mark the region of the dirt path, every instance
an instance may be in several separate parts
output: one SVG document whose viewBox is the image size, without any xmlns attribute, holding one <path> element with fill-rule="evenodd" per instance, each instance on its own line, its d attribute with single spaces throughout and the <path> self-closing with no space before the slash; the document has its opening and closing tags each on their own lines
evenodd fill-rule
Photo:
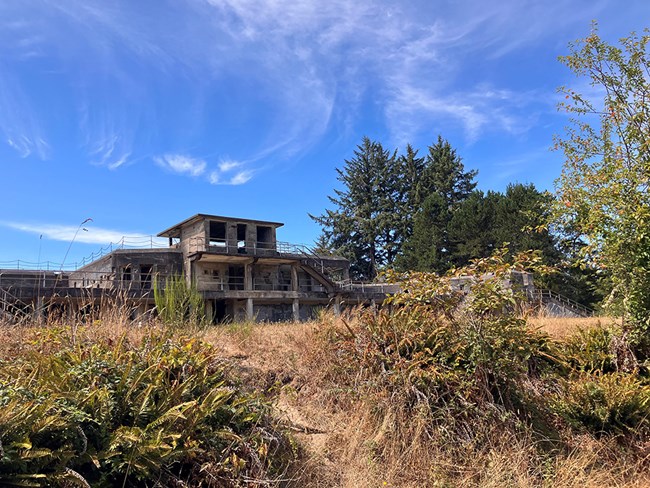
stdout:
<svg viewBox="0 0 650 488">
<path fill-rule="evenodd" d="M 283 420 L 302 449 L 305 461 L 303 471 L 294 486 L 307 487 L 336 487 L 361 486 L 357 476 L 346 471 L 343 460 L 349 425 L 344 415 L 331 413 L 318 402 L 318 395 L 305 359 L 313 350 L 313 335 L 317 324 L 313 323 L 246 326 L 208 333 L 205 339 L 215 345 L 225 357 L 231 359 L 246 382 L 266 392 L 273 398 L 277 416 Z"/>
</svg>

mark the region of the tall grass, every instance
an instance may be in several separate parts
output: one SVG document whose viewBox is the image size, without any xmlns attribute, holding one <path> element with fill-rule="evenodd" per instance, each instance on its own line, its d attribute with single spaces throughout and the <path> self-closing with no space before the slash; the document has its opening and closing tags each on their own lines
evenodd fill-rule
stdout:
<svg viewBox="0 0 650 488">
<path fill-rule="evenodd" d="M 154 298 L 158 315 L 163 322 L 171 326 L 204 325 L 206 320 L 204 300 L 195 283 L 189 285 L 183 275 L 173 275 L 166 278 L 164 282 L 160 283 L 156 277 L 153 284 Z"/>
</svg>

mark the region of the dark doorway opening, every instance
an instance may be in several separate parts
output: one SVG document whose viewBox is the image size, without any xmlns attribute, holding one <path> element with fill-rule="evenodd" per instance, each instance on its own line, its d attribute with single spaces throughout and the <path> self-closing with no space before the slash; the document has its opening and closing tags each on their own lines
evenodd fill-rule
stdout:
<svg viewBox="0 0 650 488">
<path fill-rule="evenodd" d="M 261 249 L 272 249 L 273 245 L 273 231 L 271 227 L 265 226 L 257 226 L 257 247 Z"/>
<path fill-rule="evenodd" d="M 247 228 L 246 224 L 237 224 L 237 245 L 238 253 L 243 254 L 247 253 L 246 246 L 246 232 Z"/>
<path fill-rule="evenodd" d="M 152 270 L 153 272 L 153 265 L 140 265 L 140 269 L 141 289 L 151 289 L 153 275 Z"/>
<path fill-rule="evenodd" d="M 213 313 L 212 322 L 215 324 L 221 323 L 225 321 L 227 317 L 227 309 L 225 300 L 214 300 L 213 307 Z"/>
</svg>

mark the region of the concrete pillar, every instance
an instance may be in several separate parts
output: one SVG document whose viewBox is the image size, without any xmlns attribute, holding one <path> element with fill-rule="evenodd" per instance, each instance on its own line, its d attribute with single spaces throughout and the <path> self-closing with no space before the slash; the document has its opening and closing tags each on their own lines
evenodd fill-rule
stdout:
<svg viewBox="0 0 650 488">
<path fill-rule="evenodd" d="M 246 320 L 252 321 L 254 318 L 253 298 L 247 298 L 246 301 Z"/>
<path fill-rule="evenodd" d="M 299 285 L 298 268 L 297 264 L 293 264 L 291 267 L 291 287 L 292 291 L 297 292 L 299 291 Z"/>
<path fill-rule="evenodd" d="M 299 299 L 295 298 L 292 304 L 293 320 L 296 322 L 300 321 L 300 308 Z"/>
<path fill-rule="evenodd" d="M 213 304 L 214 300 L 205 300 L 205 311 L 206 319 L 207 317 L 209 323 L 213 323 L 214 311 Z"/>
<path fill-rule="evenodd" d="M 333 308 L 335 316 L 339 316 L 341 312 L 341 297 L 340 295 L 336 295 L 335 300 L 333 306 Z"/>
<path fill-rule="evenodd" d="M 245 264 L 244 290 L 249 291 L 253 290 L 252 264 Z"/>
<path fill-rule="evenodd" d="M 188 272 L 186 275 L 186 282 L 188 287 L 191 287 L 193 280 L 195 280 L 196 274 L 196 264 L 193 260 L 189 262 Z"/>
</svg>

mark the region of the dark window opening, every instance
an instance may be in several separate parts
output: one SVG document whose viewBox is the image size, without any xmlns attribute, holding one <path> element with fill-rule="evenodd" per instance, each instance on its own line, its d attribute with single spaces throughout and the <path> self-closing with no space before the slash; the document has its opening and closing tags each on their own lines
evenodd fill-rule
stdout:
<svg viewBox="0 0 650 488">
<path fill-rule="evenodd" d="M 284 291 L 288 291 L 292 288 L 291 277 L 291 271 L 290 267 L 282 266 L 279 270 L 278 278 L 280 290 Z"/>
<path fill-rule="evenodd" d="M 131 267 L 132 266 L 128 265 L 124 267 L 122 273 L 122 280 L 125 281 L 131 281 L 132 278 Z"/>
<path fill-rule="evenodd" d="M 152 273 L 153 265 L 140 265 L 140 273 L 141 287 L 144 289 L 150 289 L 152 282 Z"/>
<path fill-rule="evenodd" d="M 246 232 L 247 228 L 246 224 L 237 224 L 237 245 L 238 253 L 245 254 L 246 252 Z"/>
<path fill-rule="evenodd" d="M 228 282 L 230 290 L 244 290 L 245 271 L 244 266 L 240 265 L 229 266 L 228 273 Z"/>
<path fill-rule="evenodd" d="M 209 225 L 209 246 L 226 247 L 226 226 L 225 222 L 221 222 L 211 221 Z"/>
<path fill-rule="evenodd" d="M 266 226 L 257 226 L 257 247 L 264 249 L 273 249 L 273 228 Z"/>
</svg>

